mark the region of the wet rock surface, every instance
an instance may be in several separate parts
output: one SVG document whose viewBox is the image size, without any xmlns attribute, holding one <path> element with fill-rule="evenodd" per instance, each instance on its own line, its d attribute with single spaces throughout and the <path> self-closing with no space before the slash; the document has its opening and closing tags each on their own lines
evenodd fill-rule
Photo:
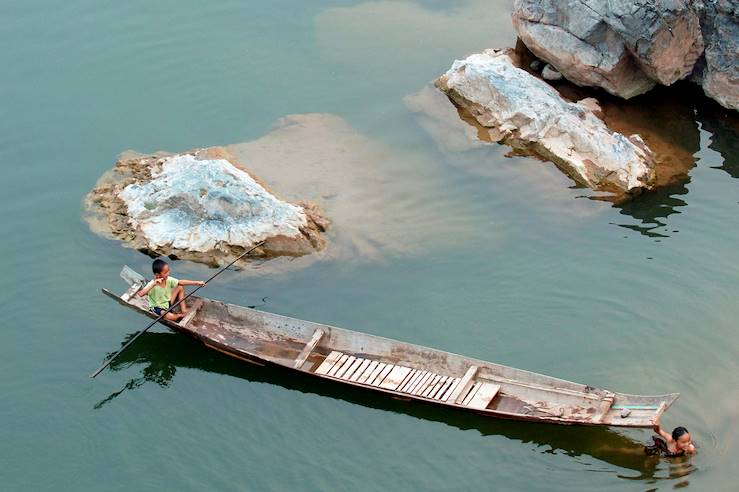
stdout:
<svg viewBox="0 0 739 492">
<path fill-rule="evenodd" d="M 93 228 L 153 256 L 160 255 L 188 259 L 213 265 L 224 264 L 260 241 L 265 243 L 253 253 L 264 258 L 307 255 L 322 249 L 325 243 L 322 234 L 329 224 L 314 205 L 289 203 L 278 198 L 240 165 L 232 155 L 223 148 L 214 147 L 181 154 L 134 155 L 122 156 L 113 169 L 104 175 L 86 198 L 86 205 Z"/>
<path fill-rule="evenodd" d="M 490 140 L 510 145 L 519 153 L 534 154 L 553 162 L 577 182 L 593 189 L 620 194 L 633 194 L 655 186 L 654 159 L 652 153 L 638 135 L 626 136 L 610 130 L 598 116 L 600 105 L 592 98 L 574 103 L 566 101 L 557 91 L 545 82 L 519 67 L 529 64 L 510 49 L 505 51 L 491 50 L 456 61 L 450 70 L 436 81 L 436 85 L 471 116 Z"/>
</svg>

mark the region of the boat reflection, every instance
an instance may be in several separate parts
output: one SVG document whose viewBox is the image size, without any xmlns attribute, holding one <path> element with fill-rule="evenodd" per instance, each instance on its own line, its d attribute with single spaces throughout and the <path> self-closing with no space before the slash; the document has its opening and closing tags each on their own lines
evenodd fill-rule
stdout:
<svg viewBox="0 0 739 492">
<path fill-rule="evenodd" d="M 259 366 L 236 360 L 212 350 L 205 349 L 199 342 L 181 334 L 161 332 L 146 332 L 132 346 L 110 365 L 112 371 L 124 370 L 134 365 L 144 365 L 139 375 L 129 380 L 124 386 L 96 404 L 94 408 L 99 409 L 124 393 L 149 382 L 167 388 L 179 368 L 194 369 L 236 377 L 247 381 L 273 384 L 291 390 L 314 394 L 345 401 L 370 408 L 399 413 L 426 420 L 444 423 L 462 430 L 475 430 L 484 436 L 494 435 L 534 445 L 540 453 L 565 454 L 573 458 L 588 456 L 620 468 L 616 472 L 621 478 L 650 481 L 678 477 L 689 474 L 694 468 L 691 463 L 669 463 L 657 457 L 645 455 L 642 442 L 606 427 L 573 427 L 495 419 L 408 401 L 377 397 L 368 391 L 298 374 L 278 366 Z M 628 431 L 645 439 L 647 434 L 638 430 Z"/>
</svg>

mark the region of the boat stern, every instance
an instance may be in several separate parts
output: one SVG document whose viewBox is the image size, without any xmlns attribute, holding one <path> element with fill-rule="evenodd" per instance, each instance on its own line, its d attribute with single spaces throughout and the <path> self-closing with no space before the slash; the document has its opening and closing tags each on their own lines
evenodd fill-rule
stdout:
<svg viewBox="0 0 739 492">
<path fill-rule="evenodd" d="M 616 394 L 613 403 L 606 414 L 603 416 L 602 424 L 614 426 L 631 427 L 652 427 L 654 419 L 666 411 L 679 396 L 679 393 L 650 396 L 620 394 Z"/>
</svg>

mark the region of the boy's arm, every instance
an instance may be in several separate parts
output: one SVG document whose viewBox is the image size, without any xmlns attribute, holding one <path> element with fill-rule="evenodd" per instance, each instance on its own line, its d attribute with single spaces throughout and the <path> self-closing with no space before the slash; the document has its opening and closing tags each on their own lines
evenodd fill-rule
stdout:
<svg viewBox="0 0 739 492">
<path fill-rule="evenodd" d="M 654 432 L 661 436 L 664 440 L 668 443 L 672 442 L 672 436 L 668 433 L 661 429 L 659 420 L 659 416 L 653 420 L 653 428 Z"/>
<path fill-rule="evenodd" d="M 178 284 L 184 286 L 201 286 L 205 284 L 206 283 L 202 281 L 190 280 L 182 280 L 182 279 L 178 281 Z"/>
<path fill-rule="evenodd" d="M 147 295 L 150 290 L 158 283 L 158 279 L 153 279 L 142 289 L 138 291 L 136 295 L 140 297 Z"/>
</svg>

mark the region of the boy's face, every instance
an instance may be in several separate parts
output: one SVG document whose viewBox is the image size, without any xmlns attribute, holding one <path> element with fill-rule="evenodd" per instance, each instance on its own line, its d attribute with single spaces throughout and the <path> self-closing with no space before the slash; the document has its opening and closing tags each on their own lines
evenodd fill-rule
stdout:
<svg viewBox="0 0 739 492">
<path fill-rule="evenodd" d="M 169 271 L 169 266 L 167 263 L 162 269 L 161 273 L 155 274 L 155 278 L 165 279 L 168 277 Z"/>
<path fill-rule="evenodd" d="M 692 446 L 692 442 L 691 437 L 689 433 L 685 433 L 678 438 L 676 442 L 676 447 L 680 450 L 687 451 Z"/>
</svg>

